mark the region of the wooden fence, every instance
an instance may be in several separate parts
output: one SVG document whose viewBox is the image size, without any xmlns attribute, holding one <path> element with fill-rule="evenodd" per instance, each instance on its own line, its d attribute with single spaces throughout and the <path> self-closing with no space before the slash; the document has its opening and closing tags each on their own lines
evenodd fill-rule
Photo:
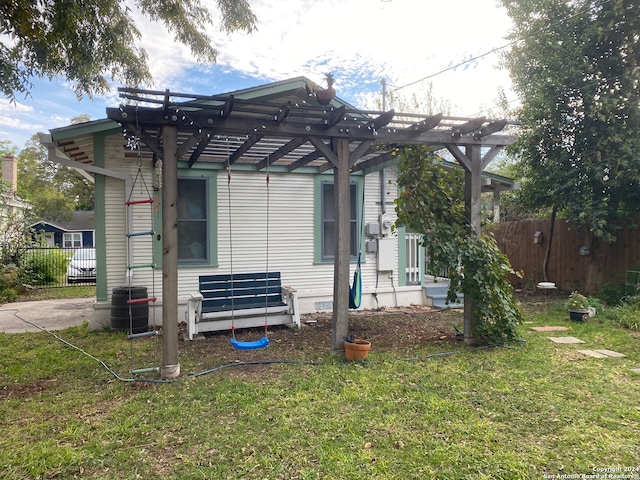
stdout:
<svg viewBox="0 0 640 480">
<path fill-rule="evenodd" d="M 593 295 L 601 287 L 609 283 L 624 284 L 629 270 L 640 270 L 640 229 L 628 225 L 629 222 L 619 222 L 620 229 L 616 233 L 617 239 L 615 243 L 590 245 L 588 238 L 569 223 L 562 219 L 555 222 L 548 269 L 549 276 L 548 280 L 555 283 L 559 289 L 566 291 L 579 290 Z M 513 278 L 513 283 L 518 287 L 534 289 L 538 282 L 543 281 L 543 264 L 548 243 L 551 223 L 547 220 L 537 220 L 533 219 L 501 223 L 491 228 L 500 248 L 508 257 L 514 269 L 523 271 L 524 279 Z M 640 222 L 640 218 L 634 218 L 636 223 Z"/>
</svg>

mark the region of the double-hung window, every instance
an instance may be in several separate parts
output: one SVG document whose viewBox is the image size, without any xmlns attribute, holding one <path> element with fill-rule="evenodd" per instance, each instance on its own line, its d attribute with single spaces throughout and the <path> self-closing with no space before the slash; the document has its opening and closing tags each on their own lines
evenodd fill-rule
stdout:
<svg viewBox="0 0 640 480">
<path fill-rule="evenodd" d="M 322 181 L 319 188 L 320 202 L 320 256 L 319 260 L 322 262 L 330 262 L 334 260 L 335 254 L 335 241 L 336 235 L 335 212 L 335 196 L 334 183 L 331 181 Z M 358 221 L 358 210 L 363 207 L 358 203 L 358 184 L 353 181 L 350 185 L 350 254 L 352 259 L 356 259 L 358 254 L 360 239 Z"/>
<path fill-rule="evenodd" d="M 207 178 L 185 178 L 178 178 L 178 198 L 177 202 L 178 218 L 178 260 L 180 264 L 195 264 L 210 263 L 210 232 L 208 182 Z"/>
<path fill-rule="evenodd" d="M 63 233 L 63 248 L 78 248 L 82 247 L 82 232 L 72 232 L 70 233 Z"/>
</svg>

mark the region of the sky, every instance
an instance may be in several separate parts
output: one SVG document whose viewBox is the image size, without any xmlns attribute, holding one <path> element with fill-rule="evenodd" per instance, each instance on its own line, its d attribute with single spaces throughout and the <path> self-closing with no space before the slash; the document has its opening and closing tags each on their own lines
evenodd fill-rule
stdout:
<svg viewBox="0 0 640 480">
<path fill-rule="evenodd" d="M 220 94 L 304 75 L 324 87 L 325 73 L 333 73 L 338 97 L 357 107 L 371 109 L 382 109 L 382 79 L 386 81 L 388 95 L 385 107 L 407 111 L 389 103 L 391 96 L 424 99 L 429 91 L 436 100 L 448 105 L 450 115 L 499 117 L 500 112 L 495 109 L 501 88 L 513 102 L 508 72 L 499 67 L 499 52 L 489 53 L 507 44 L 505 38 L 512 24 L 504 9 L 497 6 L 497 0 L 249 0 L 259 21 L 258 30 L 250 34 L 239 32 L 228 35 L 213 29 L 209 34 L 218 52 L 218 62 L 212 65 L 196 64 L 187 47 L 175 43 L 162 26 L 137 17 L 143 45 L 149 56 L 149 66 L 155 82 L 146 88 L 198 94 Z M 28 98 L 18 98 L 15 104 L 4 97 L 0 98 L 0 140 L 8 140 L 21 149 L 32 135 L 70 124 L 72 118 L 85 114 L 93 120 L 106 118 L 106 108 L 120 105 L 116 84 L 109 94 L 78 102 L 70 85 L 62 78 L 36 80 Z"/>
</svg>

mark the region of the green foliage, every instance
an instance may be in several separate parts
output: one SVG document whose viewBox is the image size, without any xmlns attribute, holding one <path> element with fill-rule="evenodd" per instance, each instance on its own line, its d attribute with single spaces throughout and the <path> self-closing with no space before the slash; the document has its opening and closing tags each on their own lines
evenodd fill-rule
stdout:
<svg viewBox="0 0 640 480">
<path fill-rule="evenodd" d="M 45 285 L 59 282 L 62 277 L 66 274 L 68 262 L 68 254 L 61 249 L 53 248 L 39 249 L 35 248 L 25 252 L 22 259 L 22 282 L 28 285 Z"/>
<path fill-rule="evenodd" d="M 146 52 L 139 45 L 141 35 L 136 26 L 131 8 L 137 7 L 142 15 L 151 21 L 162 23 L 178 42 L 190 47 L 194 58 L 202 62 L 215 62 L 217 52 L 205 32 L 214 24 L 214 17 L 203 0 L 184 0 L 179 2 L 160 0 L 136 0 L 132 2 L 121 0 L 92 0 L 79 2 L 64 0 L 52 0 L 44 3 L 30 0 L 14 0 L 0 4 L 0 88 L 8 98 L 15 99 L 16 94 L 28 94 L 33 77 L 43 78 L 63 75 L 71 82 L 78 97 L 108 92 L 110 79 L 131 86 L 151 81 Z M 217 7 L 221 14 L 221 29 L 228 32 L 239 30 L 252 31 L 257 21 L 247 0 L 217 0 Z"/>
<path fill-rule="evenodd" d="M 640 52 L 637 33 L 640 29 L 640 18 L 637 14 L 638 4 L 636 0 L 615 0 L 596 3 L 589 0 L 566 1 L 548 0 L 525 1 L 515 0 L 501 0 L 514 24 L 510 38 L 517 41 L 503 59 L 510 71 L 514 89 L 519 95 L 523 105 L 514 113 L 523 123 L 518 142 L 510 150 L 520 158 L 519 175 L 522 181 L 517 197 L 521 210 L 543 212 L 555 207 L 559 215 L 572 220 L 596 239 L 608 242 L 615 238 L 614 219 L 637 213 L 640 208 L 640 125 Z"/>
<path fill-rule="evenodd" d="M 609 322 L 624 328 L 632 330 L 640 331 L 640 302 L 636 301 L 632 302 L 624 303 L 621 305 L 607 309 L 603 312 L 602 317 L 605 322 Z"/>
<path fill-rule="evenodd" d="M 35 220 L 66 221 L 70 220 L 74 210 L 93 210 L 94 202 L 94 195 L 93 184 L 69 167 L 49 161 L 47 150 L 34 136 L 20 153 L 18 163 L 18 193 L 19 197 L 29 202 L 32 208 L 30 212 L 31 218 Z"/>
<path fill-rule="evenodd" d="M 456 292 L 460 291 L 471 299 L 475 317 L 479 319 L 477 334 L 484 336 L 494 343 L 499 343 L 516 337 L 516 326 L 523 320 L 523 314 L 513 295 L 513 289 L 508 276 L 516 274 L 511 267 L 507 258 L 499 249 L 493 237 L 486 235 L 478 237 L 470 232 L 470 227 L 466 219 L 462 190 L 463 176 L 461 169 L 444 169 L 441 159 L 424 147 L 407 147 L 396 152 L 399 157 L 399 174 L 398 181 L 401 192 L 396 201 L 397 225 L 405 225 L 423 235 L 423 241 L 429 257 L 429 273 L 435 275 L 442 271 L 448 271 L 451 282 L 448 297 L 448 301 L 454 301 Z"/>
<path fill-rule="evenodd" d="M 621 304 L 625 295 L 625 285 L 623 280 L 618 282 L 608 282 L 603 285 L 597 293 L 598 298 L 599 298 L 608 306 L 615 306 Z"/>
<path fill-rule="evenodd" d="M 583 295 L 576 291 L 573 291 L 570 295 L 567 301 L 566 306 L 567 310 L 572 311 L 577 311 L 586 310 L 589 306 L 589 302 L 586 296 Z"/>
<path fill-rule="evenodd" d="M 0 265 L 0 303 L 3 303 L 15 301 L 19 292 L 20 286 L 20 270 L 14 265 Z"/>
</svg>

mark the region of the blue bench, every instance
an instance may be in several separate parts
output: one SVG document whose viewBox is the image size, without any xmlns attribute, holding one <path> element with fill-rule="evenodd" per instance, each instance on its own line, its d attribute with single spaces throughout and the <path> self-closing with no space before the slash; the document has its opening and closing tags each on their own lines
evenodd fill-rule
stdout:
<svg viewBox="0 0 640 480">
<path fill-rule="evenodd" d="M 246 273 L 214 275 L 204 275 L 199 277 L 198 293 L 192 294 L 188 302 L 187 315 L 188 338 L 193 341 L 193 336 L 199 333 L 226 330 L 242 328 L 261 327 L 265 325 L 265 319 L 268 325 L 285 325 L 300 328 L 300 321 L 297 292 L 293 288 L 281 285 L 281 272 L 260 272 L 256 273 Z"/>
</svg>

